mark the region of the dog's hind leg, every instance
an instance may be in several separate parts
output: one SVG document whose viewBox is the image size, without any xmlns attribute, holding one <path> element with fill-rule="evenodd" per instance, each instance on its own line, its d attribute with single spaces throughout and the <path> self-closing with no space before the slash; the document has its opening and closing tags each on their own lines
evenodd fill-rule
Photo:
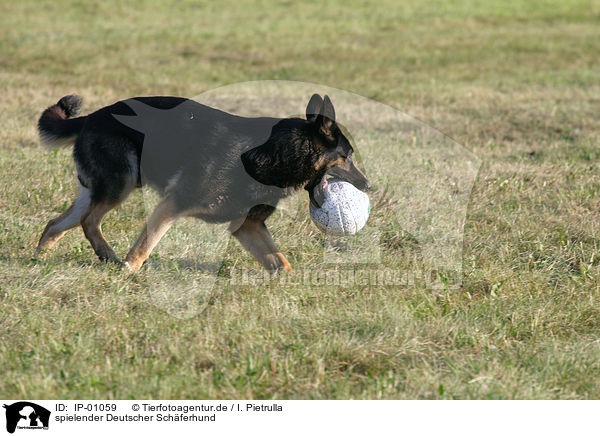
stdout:
<svg viewBox="0 0 600 436">
<path fill-rule="evenodd" d="M 96 254 L 101 261 L 106 261 L 119 262 L 117 255 L 104 237 L 101 228 L 101 223 L 104 216 L 112 209 L 117 206 L 120 202 L 110 201 L 104 201 L 102 202 L 93 202 L 89 209 L 88 213 L 82 219 L 81 224 L 85 235 L 91 244 Z"/>
<path fill-rule="evenodd" d="M 128 253 L 125 264 L 131 271 L 137 271 L 147 259 L 151 252 L 175 221 L 178 215 L 174 200 L 171 196 L 167 196 L 159 203 L 149 218 L 142 232 Z"/>
<path fill-rule="evenodd" d="M 79 196 L 71 206 L 61 215 L 49 221 L 40 239 L 33 256 L 37 256 L 50 249 L 65 235 L 68 230 L 80 225 L 81 218 L 88 212 L 91 202 L 90 191 L 86 188 L 80 185 Z"/>
<path fill-rule="evenodd" d="M 120 180 L 120 183 L 114 181 L 108 190 L 105 185 L 98 183 L 92 193 L 92 201 L 87 213 L 82 218 L 81 223 L 84 233 L 97 255 L 101 261 L 111 261 L 119 264 L 118 257 L 103 235 L 101 227 L 102 220 L 108 212 L 119 205 L 131 192 L 135 187 L 135 178 L 130 174 L 125 178 Z"/>
<path fill-rule="evenodd" d="M 273 272 L 280 270 L 291 271 L 292 267 L 285 257 L 279 250 L 274 242 L 272 237 L 263 220 L 258 220 L 247 217 L 243 224 L 232 233 L 240 242 L 268 271 Z"/>
</svg>

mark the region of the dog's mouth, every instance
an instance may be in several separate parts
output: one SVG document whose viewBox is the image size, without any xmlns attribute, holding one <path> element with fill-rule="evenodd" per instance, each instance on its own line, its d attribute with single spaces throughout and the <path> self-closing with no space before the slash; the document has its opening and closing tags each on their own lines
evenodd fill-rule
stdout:
<svg viewBox="0 0 600 436">
<path fill-rule="evenodd" d="M 313 207 L 317 208 L 321 207 L 325 200 L 325 191 L 328 183 L 326 175 L 324 175 L 319 183 L 316 184 L 313 189 L 309 189 L 309 195 L 310 203 Z"/>
</svg>

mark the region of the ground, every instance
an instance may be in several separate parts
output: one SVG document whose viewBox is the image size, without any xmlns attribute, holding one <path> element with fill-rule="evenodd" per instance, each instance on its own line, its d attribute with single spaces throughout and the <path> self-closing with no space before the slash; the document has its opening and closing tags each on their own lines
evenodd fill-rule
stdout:
<svg viewBox="0 0 600 436">
<path fill-rule="evenodd" d="M 585 399 L 600 398 L 600 249 L 597 238 L 600 222 L 598 123 L 599 102 L 600 1 L 434 1 L 416 5 L 411 2 L 249 3 L 71 1 L 41 2 L 24 0 L 0 4 L 0 394 L 4 398 L 272 398 Z M 263 79 L 300 80 L 344 89 L 394 107 L 447 134 L 483 161 L 470 198 L 464 233 L 463 287 L 433 290 L 417 284 L 403 287 L 224 285 L 197 316 L 177 318 L 144 296 L 149 282 L 161 280 L 161 275 L 194 273 L 148 268 L 135 276 L 97 260 L 80 230 L 73 230 L 45 260 L 32 260 L 32 252 L 47 220 L 65 210 L 77 191 L 69 149 L 50 151 L 39 146 L 35 125 L 41 110 L 73 91 L 85 97 L 84 112 L 134 95 L 195 95 L 224 84 Z M 294 222 L 279 214 L 273 218 L 274 237 L 296 267 L 319 268 L 318 233 L 307 214 Z M 121 209 L 108 215 L 103 229 L 121 257 L 139 233 L 145 212 L 142 192 L 135 193 Z M 389 265 L 400 270 L 414 244 L 399 228 L 388 235 L 395 260 Z M 237 268 L 257 268 L 254 260 L 237 245 L 231 244 L 222 273 L 225 277 Z"/>
</svg>

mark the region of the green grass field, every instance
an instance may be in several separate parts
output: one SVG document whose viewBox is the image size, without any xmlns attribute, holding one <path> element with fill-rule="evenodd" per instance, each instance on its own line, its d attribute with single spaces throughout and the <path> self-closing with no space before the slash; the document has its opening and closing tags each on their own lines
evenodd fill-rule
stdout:
<svg viewBox="0 0 600 436">
<path fill-rule="evenodd" d="M 598 124 L 600 104 L 600 1 L 462 1 L 402 2 L 258 2 L 254 3 L 71 1 L 0 2 L 0 398 L 108 398 L 453 399 L 600 399 L 600 181 Z M 70 149 L 48 150 L 40 147 L 35 126 L 41 111 L 67 93 L 83 95 L 87 112 L 129 96 L 170 94 L 192 96 L 222 85 L 266 78 L 318 83 L 342 89 L 388 104 L 449 135 L 483 161 L 470 199 L 465 227 L 462 289 L 433 290 L 418 284 L 400 287 L 354 286 L 279 286 L 272 284 L 238 287 L 227 283 L 208 299 L 206 308 L 194 317 L 177 318 L 147 298 L 152 283 L 195 274 L 183 268 L 146 268 L 134 276 L 98 261 L 79 228 L 66 236 L 45 260 L 32 260 L 32 252 L 48 219 L 62 212 L 77 193 Z M 296 268 L 320 269 L 319 234 L 306 214 L 295 221 L 278 214 L 271 219 L 275 239 Z M 145 212 L 143 194 L 137 191 L 118 211 L 108 214 L 103 230 L 121 257 L 139 234 Z M 391 228 L 384 265 L 397 269 L 408 268 L 414 245 L 401 229 Z M 237 269 L 257 269 L 255 261 L 236 244 L 231 244 L 225 260 L 225 275 Z M 158 263 L 171 261 L 155 256 Z"/>
</svg>

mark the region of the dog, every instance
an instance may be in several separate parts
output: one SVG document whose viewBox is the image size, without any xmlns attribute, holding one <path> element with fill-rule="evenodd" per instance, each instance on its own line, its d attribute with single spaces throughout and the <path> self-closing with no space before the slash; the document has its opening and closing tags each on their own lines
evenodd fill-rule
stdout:
<svg viewBox="0 0 600 436">
<path fill-rule="evenodd" d="M 328 175 L 347 181 L 365 192 L 372 185 L 353 162 L 353 147 L 336 122 L 334 107 L 329 97 L 313 94 L 306 108 L 306 118 L 247 118 L 221 111 L 185 98 L 168 96 L 137 97 L 104 107 L 86 116 L 77 116 L 82 102 L 81 96 L 67 95 L 41 113 L 38 125 L 41 143 L 50 147 L 74 145 L 73 154 L 79 185 L 79 196 L 64 213 L 49 221 L 42 234 L 34 255 L 44 255 L 68 230 L 80 225 L 99 259 L 121 263 L 103 235 L 100 224 L 106 213 L 117 206 L 136 188 L 146 185 L 153 187 L 162 199 L 148 218 L 146 225 L 128 253 L 123 265 L 136 272 L 147 259 L 153 249 L 177 218 L 190 215 L 212 223 L 229 223 L 229 231 L 268 271 L 291 270 L 291 265 L 277 247 L 264 222 L 272 214 L 279 200 L 301 189 L 308 191 L 310 201 L 318 206 L 322 187 Z"/>
</svg>

